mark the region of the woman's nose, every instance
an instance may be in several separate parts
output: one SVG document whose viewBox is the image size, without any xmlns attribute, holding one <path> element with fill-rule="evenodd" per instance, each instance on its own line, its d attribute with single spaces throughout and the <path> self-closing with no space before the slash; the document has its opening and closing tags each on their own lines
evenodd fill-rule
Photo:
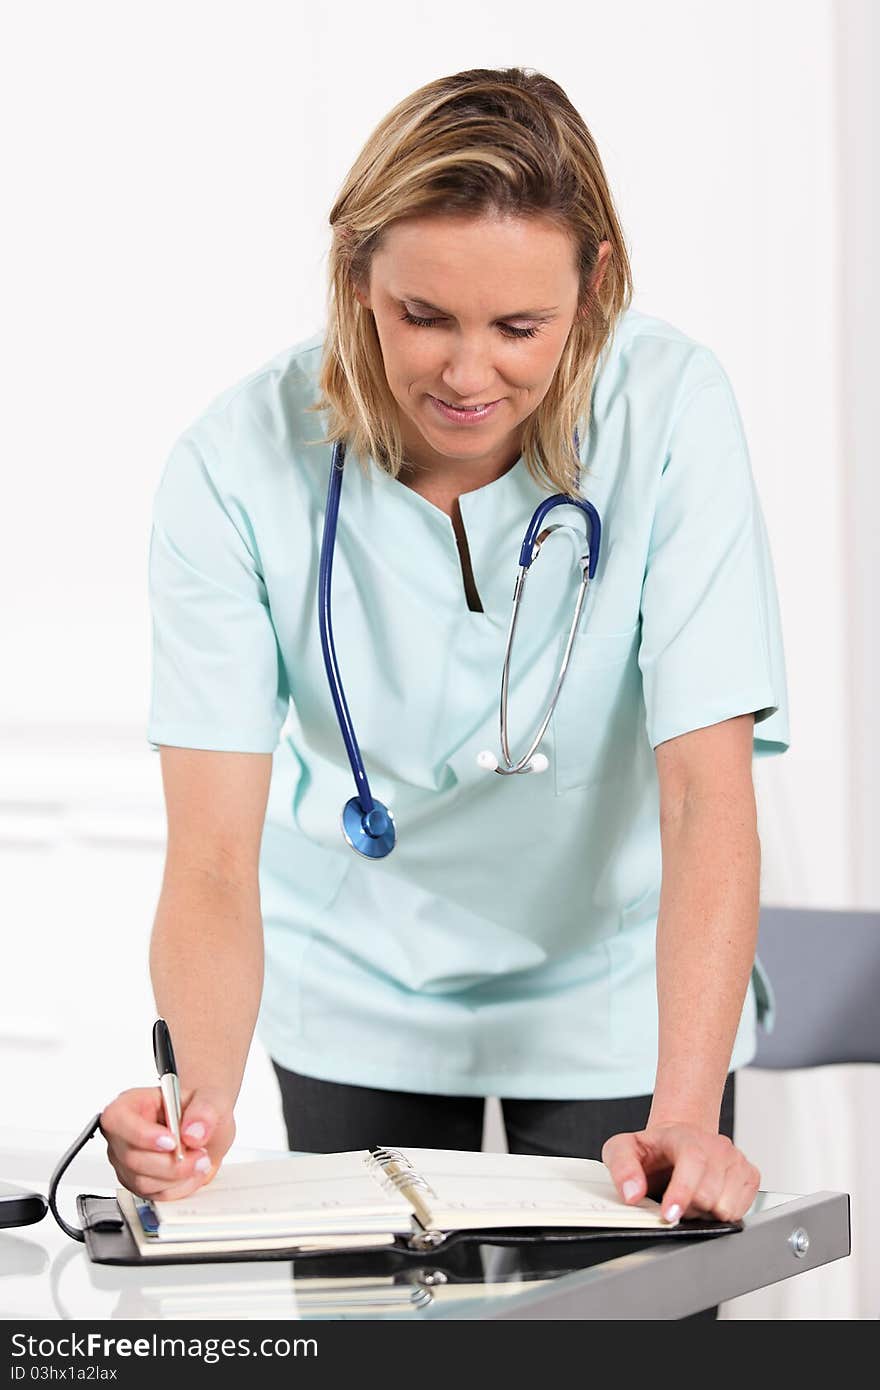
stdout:
<svg viewBox="0 0 880 1390">
<path fill-rule="evenodd" d="M 462 339 L 450 349 L 446 367 L 442 374 L 442 380 L 456 400 L 480 403 L 496 399 L 500 392 L 496 388 L 497 384 L 490 352 L 485 343 L 477 339 Z"/>
</svg>

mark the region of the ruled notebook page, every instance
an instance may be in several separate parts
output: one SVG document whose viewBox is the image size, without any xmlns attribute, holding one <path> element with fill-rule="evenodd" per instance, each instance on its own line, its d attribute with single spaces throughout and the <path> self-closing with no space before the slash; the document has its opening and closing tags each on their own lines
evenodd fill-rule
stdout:
<svg viewBox="0 0 880 1390">
<path fill-rule="evenodd" d="M 265 1236 L 319 1232 L 410 1231 L 412 1210 L 406 1199 L 377 1177 L 370 1164 L 367 1149 L 333 1154 L 292 1155 L 288 1158 L 224 1164 L 215 1178 L 188 1198 L 152 1202 L 159 1224 L 159 1238 L 178 1239 L 188 1236 L 206 1239 L 241 1236 Z"/>
<path fill-rule="evenodd" d="M 606 1167 L 600 1161 L 556 1156 L 472 1153 L 430 1148 L 402 1148 L 398 1150 L 429 1184 L 429 1190 L 421 1192 L 433 1225 L 444 1230 L 499 1226 L 667 1226 L 658 1203 L 649 1197 L 632 1206 L 622 1201 Z"/>
</svg>

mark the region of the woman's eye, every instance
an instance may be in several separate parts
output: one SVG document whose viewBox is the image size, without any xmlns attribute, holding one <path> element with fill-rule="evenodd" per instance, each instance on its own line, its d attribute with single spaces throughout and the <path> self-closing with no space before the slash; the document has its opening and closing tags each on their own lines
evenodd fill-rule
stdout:
<svg viewBox="0 0 880 1390">
<path fill-rule="evenodd" d="M 537 327 L 532 327 L 524 329 L 517 328 L 511 325 L 501 324 L 500 326 L 503 332 L 512 337 L 519 338 L 533 338 L 539 331 Z M 402 320 L 413 325 L 423 327 L 431 327 L 442 321 L 438 318 L 424 318 L 413 315 L 408 310 L 404 309 Z"/>
</svg>

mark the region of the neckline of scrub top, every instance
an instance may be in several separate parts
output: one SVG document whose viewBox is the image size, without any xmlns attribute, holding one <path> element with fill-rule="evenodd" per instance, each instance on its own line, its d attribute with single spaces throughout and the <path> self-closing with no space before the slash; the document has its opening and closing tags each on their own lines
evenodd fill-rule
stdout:
<svg viewBox="0 0 880 1390">
<path fill-rule="evenodd" d="M 445 550 L 452 600 L 461 610 L 462 619 L 480 624 L 490 623 L 505 628 L 509 620 L 512 590 L 525 530 L 537 505 L 551 493 L 533 478 L 521 453 L 515 462 L 499 477 L 479 487 L 460 494 L 459 502 L 476 588 L 483 606 L 482 613 L 467 608 L 460 556 L 451 516 L 406 484 L 393 477 L 371 459 L 369 481 L 375 480 L 388 497 L 407 507 L 440 538 Z"/>
</svg>

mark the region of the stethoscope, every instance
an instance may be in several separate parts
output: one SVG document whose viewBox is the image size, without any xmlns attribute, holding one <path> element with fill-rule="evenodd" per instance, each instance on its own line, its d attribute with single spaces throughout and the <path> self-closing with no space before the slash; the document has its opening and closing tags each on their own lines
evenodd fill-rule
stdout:
<svg viewBox="0 0 880 1390">
<path fill-rule="evenodd" d="M 478 766 L 502 775 L 545 771 L 549 765 L 545 754 L 536 752 L 552 716 L 561 691 L 588 588 L 596 570 L 601 536 L 600 516 L 589 500 L 565 494 L 555 494 L 541 501 L 530 520 L 521 548 L 502 673 L 500 711 L 500 736 L 503 764 L 488 749 L 477 755 Z M 563 523 L 542 525 L 550 510 L 559 505 L 576 506 L 587 516 L 589 526 L 578 561 L 583 574 L 562 660 L 548 708 L 525 754 L 514 763 L 510 754 L 507 713 L 510 663 L 519 610 L 529 570 L 546 539 L 558 529 L 571 529 Z M 358 793 L 343 807 L 341 821 L 344 838 L 354 851 L 372 860 L 388 856 L 397 841 L 392 811 L 372 796 L 348 707 L 335 652 L 331 616 L 331 579 L 346 446 L 339 440 L 333 448 L 319 566 L 319 626 L 324 663 L 337 718 Z M 578 433 L 574 432 L 575 452 L 579 454 Z"/>
</svg>

